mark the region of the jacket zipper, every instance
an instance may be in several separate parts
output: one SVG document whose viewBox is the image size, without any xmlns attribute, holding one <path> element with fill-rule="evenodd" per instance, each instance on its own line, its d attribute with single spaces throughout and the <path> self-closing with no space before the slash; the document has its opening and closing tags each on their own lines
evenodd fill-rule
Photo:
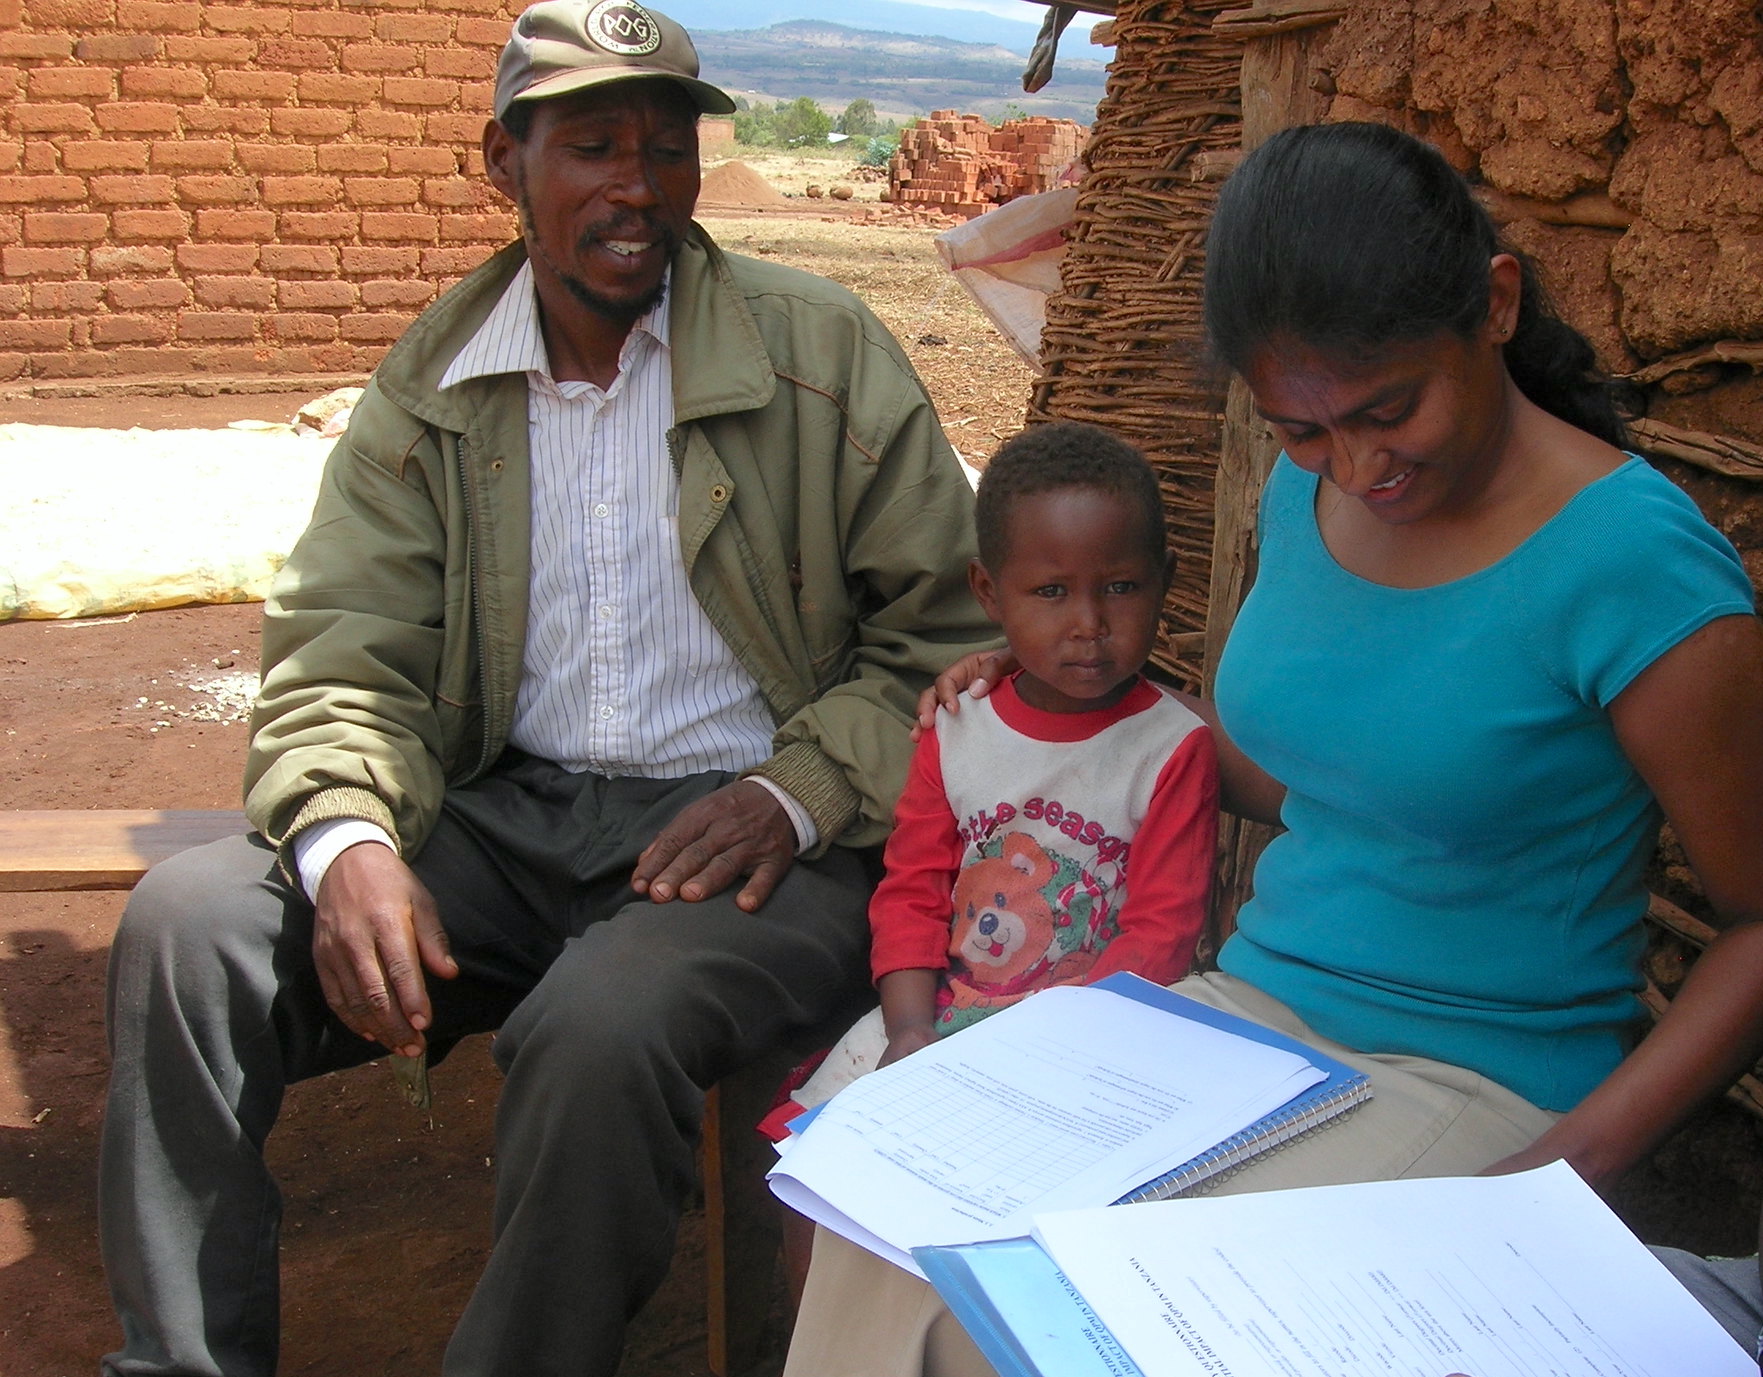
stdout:
<svg viewBox="0 0 1763 1377">
<path fill-rule="evenodd" d="M 468 778 L 475 779 L 485 774 L 491 762 L 493 697 L 489 666 L 489 645 L 477 548 L 476 533 L 478 519 L 466 435 L 461 435 L 459 443 L 460 476 L 465 508 L 468 575 L 472 598 L 472 617 L 478 640 L 478 662 L 483 703 L 483 720 L 479 761 Z"/>
</svg>

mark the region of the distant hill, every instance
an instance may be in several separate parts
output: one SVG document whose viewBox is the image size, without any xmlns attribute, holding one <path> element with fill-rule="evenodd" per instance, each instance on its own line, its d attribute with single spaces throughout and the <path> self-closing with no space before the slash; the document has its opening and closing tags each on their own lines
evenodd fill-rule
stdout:
<svg viewBox="0 0 1763 1377">
<path fill-rule="evenodd" d="M 859 17 L 867 27 L 899 34 L 933 35 L 977 43 L 999 44 L 1026 56 L 1045 12 L 1040 5 L 1017 0 L 994 0 L 992 9 L 986 8 L 986 0 L 974 0 L 978 9 L 937 1 L 913 4 L 910 0 L 863 0 L 861 10 L 829 15 L 836 7 L 823 0 L 665 0 L 661 8 L 695 35 L 708 30 L 757 29 L 791 20 Z"/>
<path fill-rule="evenodd" d="M 1074 54 L 1090 52 L 1079 34 L 1068 33 L 1066 46 L 1075 56 L 1060 56 L 1052 83 L 1033 96 L 1020 89 L 1024 57 L 999 45 L 864 30 L 817 20 L 795 20 L 755 30 L 700 30 L 694 34 L 705 77 L 735 94 L 770 101 L 808 95 L 835 116 L 852 100 L 866 96 L 884 118 L 902 119 L 947 107 L 997 118 L 1007 103 L 1029 113 L 1091 122 L 1105 81 L 1105 64 Z"/>
</svg>

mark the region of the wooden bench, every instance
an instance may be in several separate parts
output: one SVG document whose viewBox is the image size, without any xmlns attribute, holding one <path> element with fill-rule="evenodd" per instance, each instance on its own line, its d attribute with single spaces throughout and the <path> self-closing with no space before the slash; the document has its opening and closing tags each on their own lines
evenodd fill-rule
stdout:
<svg viewBox="0 0 1763 1377">
<path fill-rule="evenodd" d="M 0 892 L 25 892 L 130 889 L 152 865 L 184 850 L 249 830 L 242 811 L 81 810 L 37 810 L 33 811 L 0 811 Z"/>
<path fill-rule="evenodd" d="M 767 1151 L 751 1127 L 769 1107 L 769 1097 L 792 1060 L 771 1058 L 726 1079 L 707 1093 L 700 1160 L 705 1202 L 706 1307 L 708 1364 L 717 1377 L 729 1377 L 749 1366 L 760 1356 L 779 1244 L 779 1221 L 763 1182 Z M 149 867 L 186 849 L 249 830 L 243 812 L 221 810 L 0 810 L 0 893 L 131 889 Z"/>
</svg>

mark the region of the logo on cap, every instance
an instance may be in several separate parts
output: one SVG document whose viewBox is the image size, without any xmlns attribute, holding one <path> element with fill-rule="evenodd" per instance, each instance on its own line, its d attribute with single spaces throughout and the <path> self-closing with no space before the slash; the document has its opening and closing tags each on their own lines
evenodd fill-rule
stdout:
<svg viewBox="0 0 1763 1377">
<path fill-rule="evenodd" d="M 585 27 L 589 37 L 605 49 L 626 56 L 645 56 L 656 51 L 662 42 L 660 27 L 650 13 L 634 0 L 600 0 L 589 13 Z"/>
</svg>

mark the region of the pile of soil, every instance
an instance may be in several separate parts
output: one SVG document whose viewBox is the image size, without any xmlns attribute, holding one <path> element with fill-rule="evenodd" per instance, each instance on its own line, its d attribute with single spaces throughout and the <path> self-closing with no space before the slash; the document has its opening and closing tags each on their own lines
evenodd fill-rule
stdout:
<svg viewBox="0 0 1763 1377">
<path fill-rule="evenodd" d="M 756 171 L 739 161 L 731 161 L 715 167 L 703 176 L 699 198 L 700 204 L 747 209 L 786 206 L 791 203 Z"/>
</svg>

